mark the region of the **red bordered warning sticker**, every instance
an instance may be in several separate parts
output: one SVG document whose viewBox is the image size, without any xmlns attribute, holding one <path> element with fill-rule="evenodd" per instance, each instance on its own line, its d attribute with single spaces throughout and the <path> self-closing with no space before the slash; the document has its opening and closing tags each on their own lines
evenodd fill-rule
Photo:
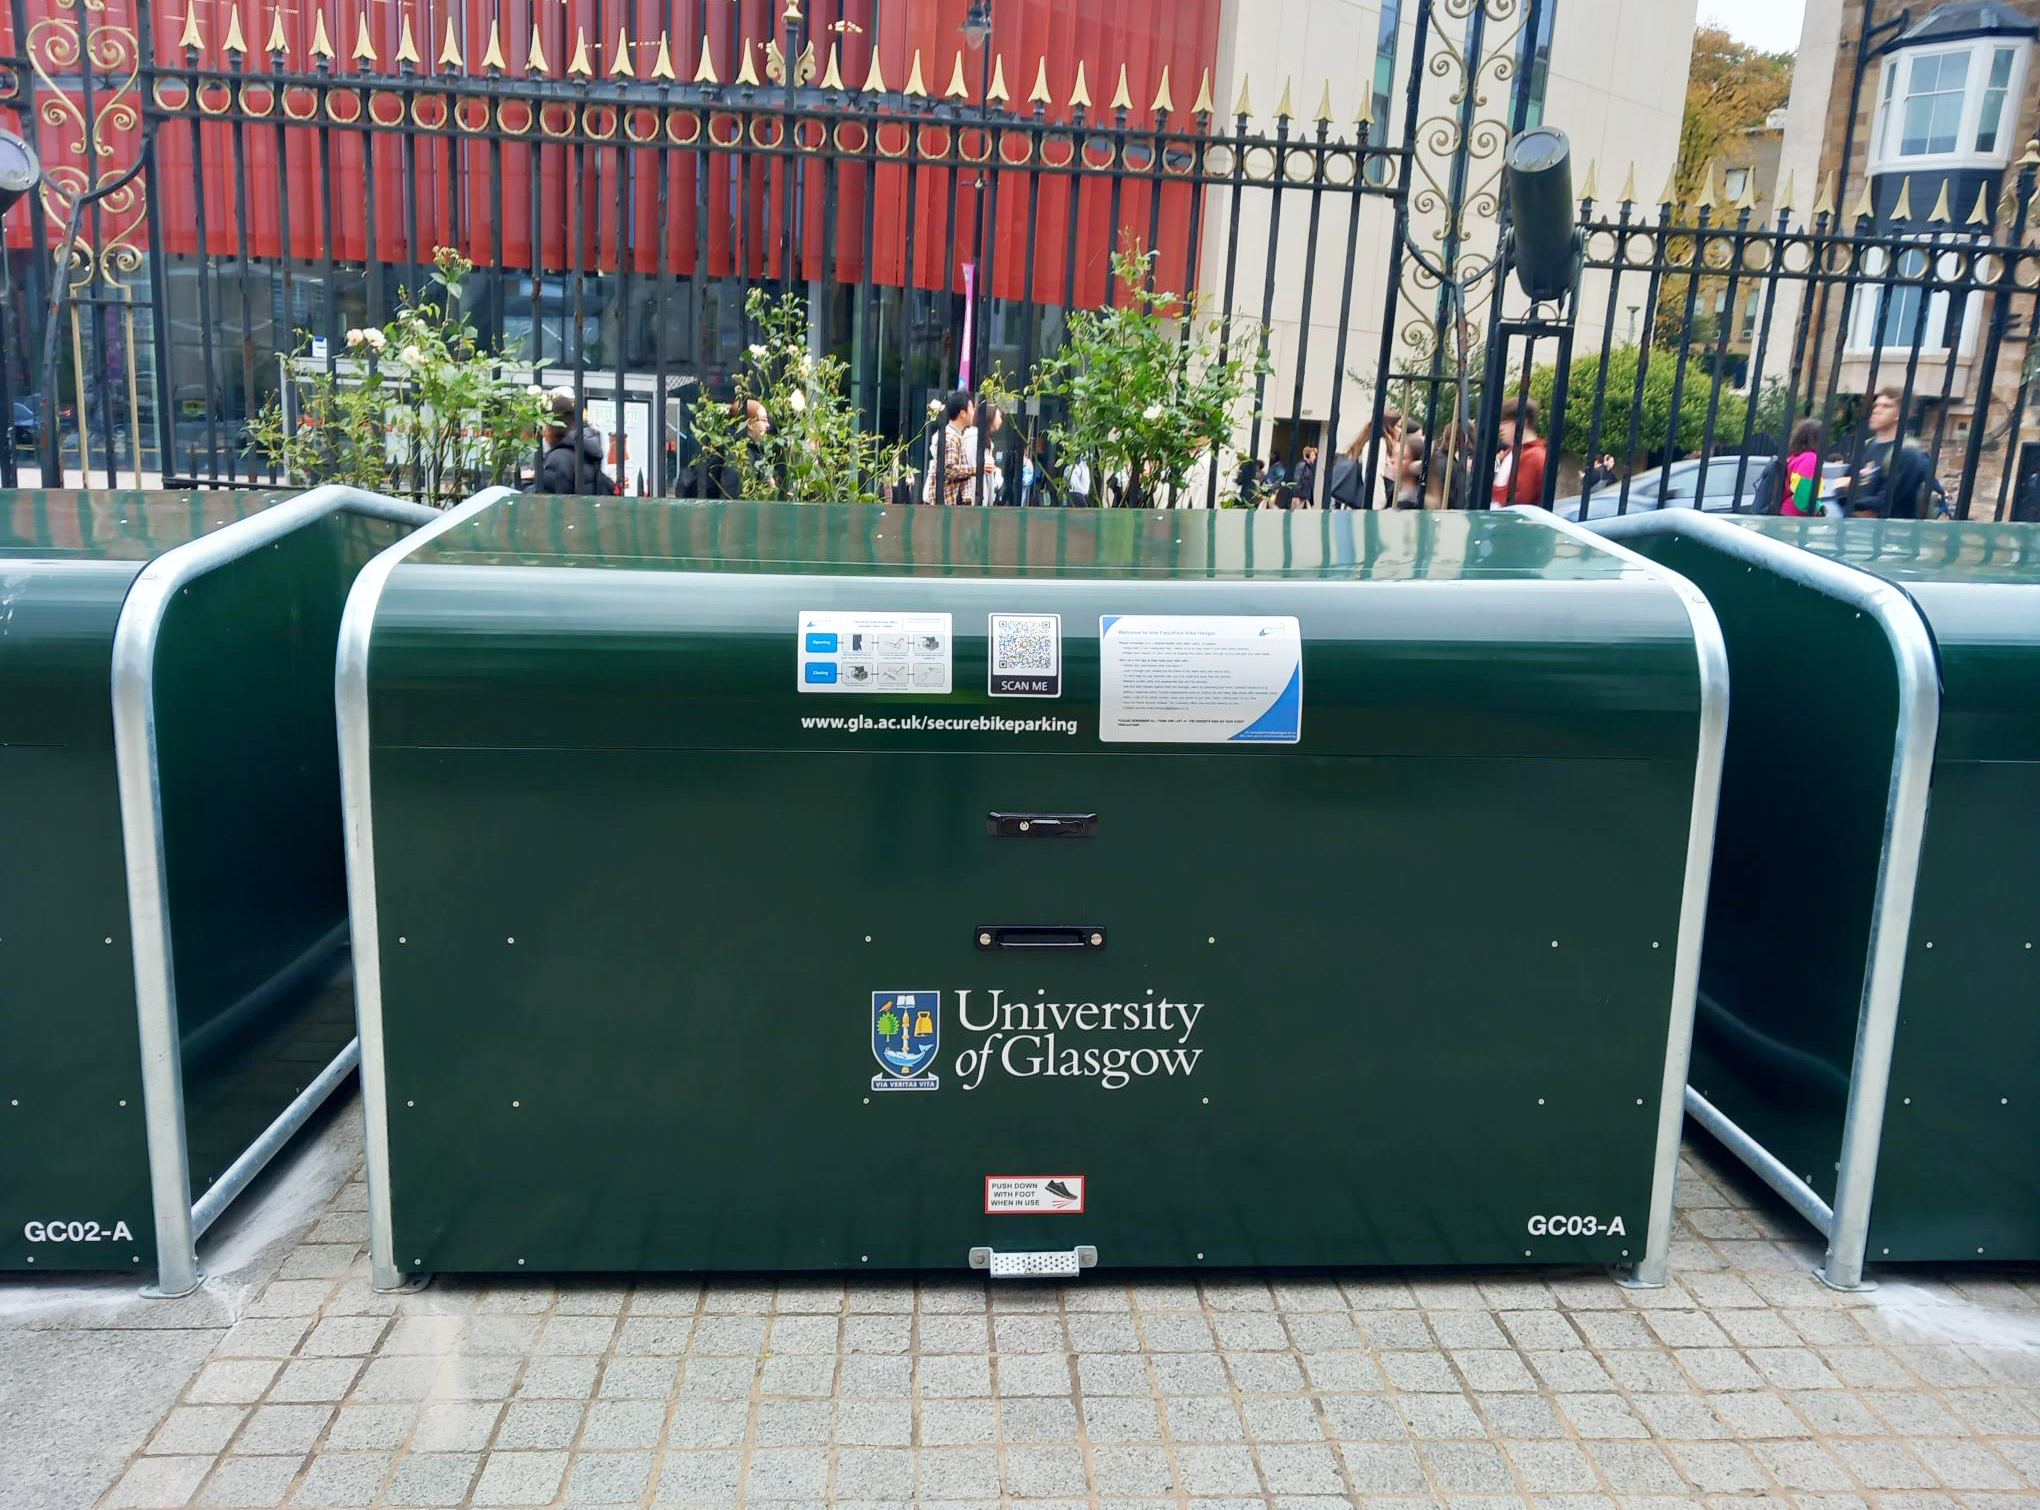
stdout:
<svg viewBox="0 0 2040 1510">
<path fill-rule="evenodd" d="M 985 1177 L 985 1214 L 1082 1214 L 1085 1208 L 1085 1176 L 1064 1174 L 1035 1176 L 1003 1175 Z"/>
</svg>

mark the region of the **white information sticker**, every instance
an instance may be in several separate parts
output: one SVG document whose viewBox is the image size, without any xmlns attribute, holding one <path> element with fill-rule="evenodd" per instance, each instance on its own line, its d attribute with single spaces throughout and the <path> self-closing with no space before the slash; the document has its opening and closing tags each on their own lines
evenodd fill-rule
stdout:
<svg viewBox="0 0 2040 1510">
<path fill-rule="evenodd" d="M 1300 738 L 1302 695 L 1300 626 L 1295 617 L 1135 615 L 1105 615 L 1100 620 L 1100 739 L 1106 742 L 1210 743 L 1215 742 L 1297 743 Z"/>
<path fill-rule="evenodd" d="M 1085 1179 L 1082 1175 L 985 1176 L 985 1214 L 1083 1214 L 1085 1207 Z"/>
<path fill-rule="evenodd" d="M 952 645 L 951 614 L 944 612 L 895 614 L 831 611 L 806 611 L 797 620 L 797 689 L 803 693 L 875 693 L 945 695 L 952 690 Z"/>
</svg>

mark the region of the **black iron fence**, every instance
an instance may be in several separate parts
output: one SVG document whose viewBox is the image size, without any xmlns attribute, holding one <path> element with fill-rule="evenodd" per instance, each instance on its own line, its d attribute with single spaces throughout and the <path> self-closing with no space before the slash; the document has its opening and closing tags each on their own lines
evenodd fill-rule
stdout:
<svg viewBox="0 0 2040 1510">
<path fill-rule="evenodd" d="M 1362 502 L 1416 492 L 1436 507 L 1486 504 L 1498 455 L 1521 456 L 1498 416 L 1510 394 L 1538 399 L 1553 440 L 1543 499 L 1588 514 L 1683 501 L 1745 509 L 1799 421 L 1821 422 L 1820 454 L 1847 472 L 1868 436 L 1868 394 L 1889 384 L 1952 513 L 2002 518 L 2028 509 L 2040 475 L 2027 434 L 2040 269 L 2027 232 L 2039 152 L 2031 150 L 1968 204 L 1914 213 L 1903 185 L 1827 184 L 1803 207 L 1782 184 L 1683 205 L 1596 190 L 1615 164 L 1582 165 L 1586 277 L 1573 297 L 1534 305 L 1512 284 L 1500 150 L 1533 110 L 1529 47 L 1544 0 L 1420 0 L 1391 121 L 1373 119 L 1372 97 L 1254 106 L 1258 84 L 1202 78 L 1062 76 L 981 36 L 942 57 L 892 54 L 871 0 L 790 3 L 767 36 L 712 26 L 689 0 L 633 7 L 593 28 L 581 8 L 506 1 L 478 28 L 474 8 L 421 1 L 329 25 L 326 7 L 194 3 L 173 19 L 143 1 L 11 0 L 13 59 L 0 59 L 0 99 L 53 167 L 9 259 L 0 376 L 16 424 L 0 466 L 119 485 L 282 481 L 249 432 L 253 416 L 308 375 L 346 370 L 348 331 L 381 323 L 428 281 L 435 247 L 454 245 L 476 264 L 463 309 L 515 378 L 575 390 L 633 491 L 694 492 L 709 482 L 689 419 L 696 400 L 721 393 L 750 340 L 743 294 L 760 285 L 803 295 L 815 353 L 841 357 L 862 422 L 902 441 L 922 433 L 929 395 L 995 373 L 1021 379 L 1061 342 L 1071 312 L 1125 298 L 1110 257 L 1126 245 L 1153 252 L 1158 285 L 1198 295 L 1222 343 L 1258 342 L 1270 360 L 1238 415 L 1235 451 L 1296 468 L 1308 444 L 1322 451 L 1309 493 L 1324 502 L 1334 453 L 1364 434 Z M 1394 438 L 1422 431 L 1424 463 L 1407 473 Z"/>
</svg>

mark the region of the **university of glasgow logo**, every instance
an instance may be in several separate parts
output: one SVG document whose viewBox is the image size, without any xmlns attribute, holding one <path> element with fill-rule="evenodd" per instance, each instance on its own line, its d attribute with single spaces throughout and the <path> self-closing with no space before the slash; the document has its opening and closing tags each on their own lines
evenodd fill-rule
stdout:
<svg viewBox="0 0 2040 1510">
<path fill-rule="evenodd" d="M 872 993 L 872 1051 L 885 1073 L 872 1078 L 872 1090 L 934 1090 L 940 1083 L 935 1075 L 925 1073 L 935 1061 L 939 1050 L 940 1014 L 940 991 L 881 991 Z"/>
</svg>

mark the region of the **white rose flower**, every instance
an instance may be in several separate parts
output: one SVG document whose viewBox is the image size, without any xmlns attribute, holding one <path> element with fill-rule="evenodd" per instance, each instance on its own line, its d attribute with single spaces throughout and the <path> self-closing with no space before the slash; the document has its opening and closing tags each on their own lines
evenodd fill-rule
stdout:
<svg viewBox="0 0 2040 1510">
<path fill-rule="evenodd" d="M 1163 416 L 1163 408 L 1158 403 L 1150 406 L 1143 412 L 1143 419 L 1150 423 L 1158 422 Z"/>
<path fill-rule="evenodd" d="M 529 397 L 536 399 L 543 399 L 546 395 L 546 390 L 537 384 L 531 384 L 526 387 L 526 392 Z"/>
<path fill-rule="evenodd" d="M 941 400 L 937 399 L 931 399 L 928 404 L 927 411 L 931 417 L 940 414 L 943 406 Z"/>
<path fill-rule="evenodd" d="M 753 344 L 748 347 L 748 355 L 755 360 L 762 361 L 768 356 L 767 348 L 761 344 Z"/>
<path fill-rule="evenodd" d="M 402 348 L 399 354 L 401 360 L 407 364 L 414 365 L 422 363 L 424 355 L 421 349 L 415 342 Z"/>
<path fill-rule="evenodd" d="M 386 345 L 386 336 L 382 330 L 374 328 L 364 330 L 364 340 L 369 347 L 378 352 L 382 351 Z"/>
<path fill-rule="evenodd" d="M 350 347 L 359 347 L 366 339 L 368 334 L 367 330 L 358 327 L 349 329 L 346 333 L 345 338 L 346 344 Z"/>
<path fill-rule="evenodd" d="M 812 375 L 816 368 L 816 360 L 811 352 L 803 351 L 800 355 L 800 370 L 806 375 Z"/>
<path fill-rule="evenodd" d="M 807 406 L 807 402 L 804 392 L 795 390 L 789 394 L 788 402 L 790 407 L 797 413 L 804 412 Z"/>
</svg>

